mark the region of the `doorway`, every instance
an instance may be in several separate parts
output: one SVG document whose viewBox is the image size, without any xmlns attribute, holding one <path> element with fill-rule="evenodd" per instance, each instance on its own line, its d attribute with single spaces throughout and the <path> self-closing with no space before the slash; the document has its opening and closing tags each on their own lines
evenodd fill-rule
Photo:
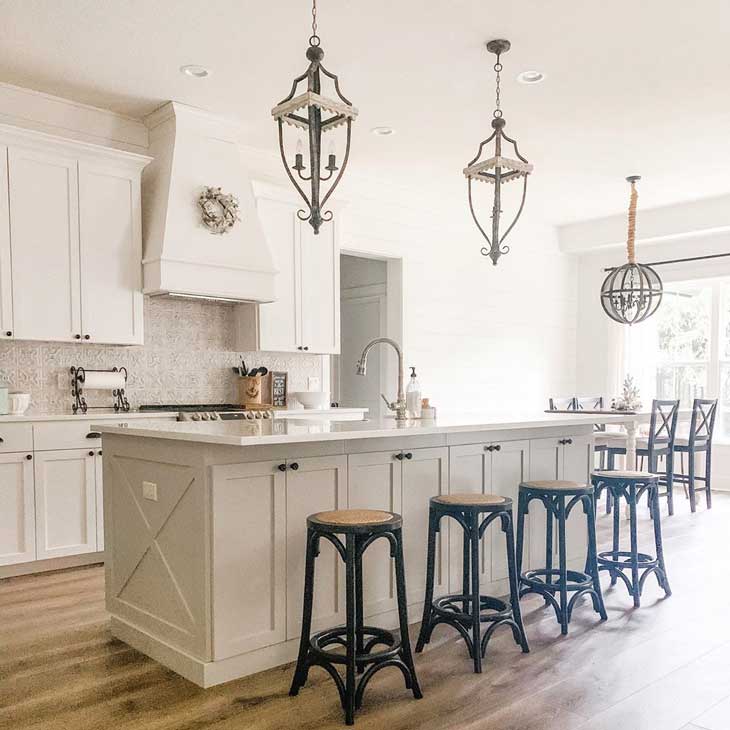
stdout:
<svg viewBox="0 0 730 730">
<path fill-rule="evenodd" d="M 391 348 L 381 346 L 373 350 L 369 356 L 367 375 L 363 377 L 356 374 L 355 365 L 367 343 L 377 337 L 391 337 L 401 343 L 400 260 L 370 257 L 359 254 L 342 253 L 340 259 L 340 355 L 332 357 L 332 393 L 341 407 L 367 407 L 369 418 L 383 417 L 388 412 L 380 393 L 392 400 L 394 393 L 390 392 L 396 381 L 397 363 Z"/>
</svg>

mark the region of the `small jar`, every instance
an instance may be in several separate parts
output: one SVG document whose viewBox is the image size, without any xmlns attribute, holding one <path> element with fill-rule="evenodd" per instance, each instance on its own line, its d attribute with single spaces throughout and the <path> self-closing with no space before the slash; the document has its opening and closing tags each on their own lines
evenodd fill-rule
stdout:
<svg viewBox="0 0 730 730">
<path fill-rule="evenodd" d="M 422 401 L 421 415 L 421 419 L 428 420 L 436 420 L 436 408 L 430 405 L 430 401 L 429 398 L 423 398 Z"/>
</svg>

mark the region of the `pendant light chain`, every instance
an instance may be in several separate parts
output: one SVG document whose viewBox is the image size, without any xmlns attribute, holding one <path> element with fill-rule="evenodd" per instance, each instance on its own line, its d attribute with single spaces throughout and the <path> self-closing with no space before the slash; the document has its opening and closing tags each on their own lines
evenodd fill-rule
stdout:
<svg viewBox="0 0 730 730">
<path fill-rule="evenodd" d="M 312 35 L 309 41 L 311 46 L 318 46 L 320 43 L 320 39 L 317 33 L 317 1 L 313 0 L 312 11 L 311 10 L 312 18 Z"/>
<path fill-rule="evenodd" d="M 631 186 L 630 203 L 628 215 L 627 250 L 629 263 L 635 264 L 635 247 L 636 221 L 638 194 L 634 180 L 631 180 Z"/>
<path fill-rule="evenodd" d="M 497 60 L 493 67 L 496 74 L 496 83 L 495 94 L 496 106 L 492 116 L 495 118 L 502 118 L 501 103 L 501 72 L 503 67 L 500 61 L 500 54 L 497 54 Z"/>
</svg>

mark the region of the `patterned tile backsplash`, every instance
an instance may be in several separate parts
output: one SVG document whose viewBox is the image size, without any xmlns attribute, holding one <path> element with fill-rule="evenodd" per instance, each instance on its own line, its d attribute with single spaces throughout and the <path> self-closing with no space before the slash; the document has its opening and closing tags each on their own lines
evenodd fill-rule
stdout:
<svg viewBox="0 0 730 730">
<path fill-rule="evenodd" d="M 74 365 L 92 369 L 109 369 L 114 366 L 125 366 L 129 372 L 127 395 L 133 409 L 144 403 L 213 403 L 236 402 L 236 377 L 231 368 L 237 365 L 241 354 L 249 367 L 265 365 L 269 370 L 289 372 L 289 391 L 306 390 L 309 376 L 321 377 L 321 357 L 314 355 L 275 353 L 241 353 L 234 351 L 234 305 L 158 298 L 145 298 L 145 345 L 128 347 L 40 342 L 0 342 L 0 383 L 8 384 L 11 390 L 31 393 L 30 414 L 69 412 L 72 403 L 69 368 Z M 111 393 L 102 391 L 86 391 L 89 406 L 112 404 Z"/>
</svg>

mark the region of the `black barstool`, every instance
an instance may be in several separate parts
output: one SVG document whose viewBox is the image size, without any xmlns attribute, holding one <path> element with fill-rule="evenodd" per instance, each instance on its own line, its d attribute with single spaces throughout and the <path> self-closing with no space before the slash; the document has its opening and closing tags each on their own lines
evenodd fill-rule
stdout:
<svg viewBox="0 0 730 730">
<path fill-rule="evenodd" d="M 610 490 L 614 504 L 613 525 L 613 550 L 600 552 L 598 558 L 599 570 L 609 571 L 611 578 L 611 585 L 615 585 L 619 577 L 624 582 L 631 596 L 635 607 L 639 607 L 641 595 L 645 581 L 649 574 L 655 573 L 659 584 L 668 597 L 671 593 L 664 561 L 661 530 L 661 511 L 659 507 L 659 475 L 634 471 L 598 471 L 591 475 L 597 498 L 604 489 Z M 653 518 L 656 557 L 638 551 L 637 522 L 637 503 L 646 492 Z M 629 551 L 620 549 L 620 499 L 625 499 L 629 507 L 630 547 Z M 631 576 L 626 575 L 625 570 L 630 570 Z"/>
<path fill-rule="evenodd" d="M 594 609 L 604 621 L 607 617 L 598 576 L 593 487 L 579 482 L 556 480 L 522 482 L 519 487 L 517 538 L 517 566 L 520 577 L 520 597 L 533 593 L 541 595 L 546 603 L 553 607 L 563 635 L 568 634 L 568 627 L 574 607 L 580 598 L 587 595 L 591 597 Z M 522 572 L 525 516 L 529 513 L 529 505 L 534 499 L 542 502 L 547 512 L 545 567 Z M 584 571 L 569 570 L 567 566 L 566 537 L 566 521 L 571 511 L 577 504 L 581 504 L 586 517 L 588 541 L 587 557 Z M 556 520 L 558 528 L 558 568 L 553 568 L 553 524 Z M 568 593 L 573 593 L 569 600 Z M 559 601 L 554 595 L 559 594 Z"/>
<path fill-rule="evenodd" d="M 398 514 L 376 510 L 337 510 L 310 515 L 307 520 L 306 560 L 302 627 L 299 654 L 289 695 L 295 696 L 305 684 L 310 666 L 320 666 L 328 672 L 336 684 L 348 726 L 353 724 L 355 711 L 361 706 L 363 693 L 370 679 L 380 669 L 391 666 L 399 668 L 404 676 L 406 686 L 418 700 L 422 695 L 416 675 L 409 641 L 402 533 L 402 518 Z M 362 556 L 367 547 L 380 537 L 390 542 L 390 553 L 394 561 L 400 633 L 399 638 L 385 629 L 364 625 L 362 570 Z M 322 631 L 310 637 L 314 591 L 315 564 L 321 538 L 333 544 L 345 563 L 346 625 Z M 337 664 L 345 667 L 345 682 L 336 668 Z M 331 651 L 335 646 L 343 647 L 346 653 Z M 378 644 L 387 647 L 378 651 L 372 651 Z M 344 544 L 338 535 L 345 535 Z M 356 672 L 363 673 L 357 681 Z"/>
<path fill-rule="evenodd" d="M 512 500 L 503 496 L 477 493 L 436 496 L 430 499 L 426 584 L 423 619 L 415 652 L 421 652 L 425 644 L 429 643 L 434 628 L 441 623 L 454 627 L 465 640 L 476 673 L 480 673 L 489 640 L 499 626 L 505 625 L 511 627 L 515 641 L 526 654 L 529 650 L 520 614 L 512 516 Z M 433 600 L 437 533 L 441 531 L 441 519 L 449 516 L 460 524 L 463 530 L 463 580 L 461 593 L 443 596 Z M 479 543 L 489 525 L 498 518 L 501 522 L 501 529 L 505 533 L 510 591 L 509 603 L 498 598 L 480 594 Z M 489 623 L 488 629 L 481 636 L 481 623 Z"/>
</svg>

